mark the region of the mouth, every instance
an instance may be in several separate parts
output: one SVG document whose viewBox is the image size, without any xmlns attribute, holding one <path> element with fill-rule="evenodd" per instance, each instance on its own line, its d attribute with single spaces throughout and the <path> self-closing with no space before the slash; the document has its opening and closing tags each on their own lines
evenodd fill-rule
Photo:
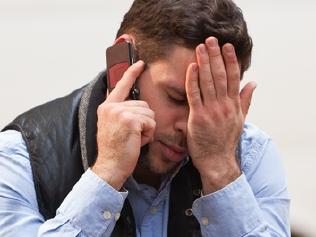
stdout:
<svg viewBox="0 0 316 237">
<path fill-rule="evenodd" d="M 159 143 L 161 147 L 162 152 L 164 156 L 165 157 L 169 160 L 174 162 L 178 162 L 182 160 L 186 157 L 187 153 L 187 150 L 183 147 L 181 147 L 177 145 L 168 144 L 164 143 L 161 141 L 159 141 Z"/>
</svg>

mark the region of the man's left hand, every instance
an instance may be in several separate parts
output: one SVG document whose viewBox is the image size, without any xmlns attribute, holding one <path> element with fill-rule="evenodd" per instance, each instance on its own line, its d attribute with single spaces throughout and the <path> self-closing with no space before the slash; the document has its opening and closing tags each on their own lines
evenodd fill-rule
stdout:
<svg viewBox="0 0 316 237">
<path fill-rule="evenodd" d="M 240 69 L 233 45 L 227 43 L 221 49 L 216 38 L 210 36 L 204 43 L 196 47 L 197 64 L 193 63 L 187 68 L 186 83 L 186 90 L 190 109 L 187 132 L 187 137 L 188 149 L 193 163 L 198 170 L 201 176 L 204 194 L 212 193 L 224 187 L 240 176 L 241 172 L 238 160 L 236 158 L 236 151 L 245 120 L 250 104 L 253 92 L 256 86 L 254 82 L 249 83 L 240 91 Z"/>
</svg>

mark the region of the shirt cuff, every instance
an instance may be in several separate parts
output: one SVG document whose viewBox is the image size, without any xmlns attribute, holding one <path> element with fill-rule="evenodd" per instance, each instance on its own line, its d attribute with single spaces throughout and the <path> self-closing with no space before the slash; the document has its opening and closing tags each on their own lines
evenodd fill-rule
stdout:
<svg viewBox="0 0 316 237">
<path fill-rule="evenodd" d="M 82 176 L 78 182 L 75 185 L 72 190 L 67 196 L 57 211 L 57 216 L 62 215 L 65 219 L 65 221 L 70 221 L 73 226 L 77 229 L 79 229 L 88 236 L 102 236 L 106 233 L 111 234 L 116 222 L 119 218 L 125 200 L 129 192 L 119 192 L 109 185 L 92 171 L 89 168 Z"/>
<path fill-rule="evenodd" d="M 204 236 L 210 236 L 210 232 L 214 236 L 228 237 L 235 236 L 243 236 L 250 232 L 264 222 L 261 212 L 253 193 L 248 183 L 244 174 L 222 189 L 211 194 L 203 196 L 194 201 L 192 209 L 194 215 L 200 223 L 202 234 Z"/>
</svg>

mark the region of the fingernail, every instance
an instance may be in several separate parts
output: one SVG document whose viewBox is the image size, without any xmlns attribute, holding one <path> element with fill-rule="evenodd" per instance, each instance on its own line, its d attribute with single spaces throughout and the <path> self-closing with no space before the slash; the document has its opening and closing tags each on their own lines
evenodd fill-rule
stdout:
<svg viewBox="0 0 316 237">
<path fill-rule="evenodd" d="M 233 53 L 234 49 L 233 45 L 228 43 L 229 44 L 225 44 L 224 47 L 224 49 L 226 53 Z"/>
<path fill-rule="evenodd" d="M 201 44 L 199 47 L 199 52 L 202 54 L 206 54 L 207 52 L 204 44 Z"/>
<path fill-rule="evenodd" d="M 207 43 L 208 47 L 214 47 L 218 46 L 218 42 L 217 38 L 213 37 L 208 38 L 206 41 L 206 45 Z"/>
<path fill-rule="evenodd" d="M 141 65 L 145 64 L 144 61 L 140 60 L 136 63 Z"/>
</svg>

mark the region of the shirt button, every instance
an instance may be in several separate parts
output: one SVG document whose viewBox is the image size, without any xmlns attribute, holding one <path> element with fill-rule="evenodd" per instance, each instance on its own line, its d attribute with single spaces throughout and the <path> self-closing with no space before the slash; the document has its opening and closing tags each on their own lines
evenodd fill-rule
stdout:
<svg viewBox="0 0 316 237">
<path fill-rule="evenodd" d="M 208 218 L 204 217 L 202 217 L 201 220 L 201 224 L 204 225 L 208 225 L 209 223 L 209 222 Z"/>
<path fill-rule="evenodd" d="M 111 212 L 107 211 L 104 211 L 103 214 L 104 219 L 107 220 L 111 219 L 112 215 Z"/>
<path fill-rule="evenodd" d="M 116 213 L 114 218 L 116 222 L 120 217 L 120 213 Z"/>
<path fill-rule="evenodd" d="M 150 210 L 151 214 L 153 214 L 157 213 L 157 208 L 156 207 L 152 207 Z"/>
</svg>

